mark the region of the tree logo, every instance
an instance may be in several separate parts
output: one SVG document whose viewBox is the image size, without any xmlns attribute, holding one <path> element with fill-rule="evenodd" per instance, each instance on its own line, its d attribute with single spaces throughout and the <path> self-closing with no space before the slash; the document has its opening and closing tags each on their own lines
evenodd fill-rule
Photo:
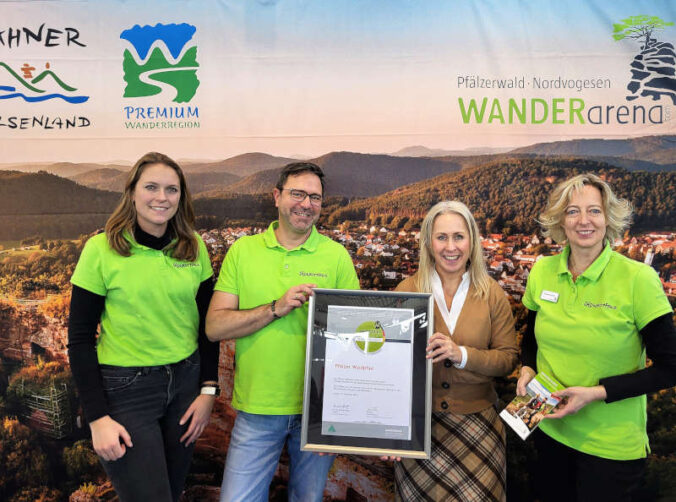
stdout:
<svg viewBox="0 0 676 502">
<path fill-rule="evenodd" d="M 675 24 L 671 22 L 666 22 L 656 16 L 639 15 L 626 18 L 619 23 L 613 25 L 613 38 L 617 41 L 627 38 L 638 40 L 640 51 L 634 58 L 631 64 L 631 79 L 627 87 L 631 94 L 625 98 L 629 101 L 634 100 L 641 96 L 650 97 L 655 101 L 664 96 L 669 97 L 676 106 L 676 54 L 673 43 L 658 41 L 653 33 Z"/>
<path fill-rule="evenodd" d="M 173 95 L 172 101 L 179 103 L 189 102 L 193 98 L 200 83 L 196 74 L 199 65 L 196 59 L 197 47 L 193 37 L 196 31 L 196 27 L 186 23 L 165 25 L 159 23 L 154 26 L 135 26 L 122 32 L 120 38 L 128 41 L 134 50 L 125 49 L 123 59 L 124 80 L 127 84 L 124 91 L 123 97 L 144 97 L 157 95 L 164 92 Z"/>
<path fill-rule="evenodd" d="M 357 327 L 355 341 L 356 346 L 361 353 L 370 354 L 378 352 L 383 346 L 385 342 L 385 333 L 379 321 L 365 321 Z"/>
<path fill-rule="evenodd" d="M 22 99 L 26 102 L 40 102 L 52 99 L 60 99 L 73 104 L 82 103 L 88 100 L 89 96 L 78 95 L 76 88 L 68 84 L 51 69 L 49 62 L 45 63 L 45 69 L 35 75 L 37 71 L 36 67 L 26 62 L 19 68 L 13 68 L 4 62 L 0 61 L 0 76 L 8 85 L 0 85 L 0 99 Z"/>
</svg>

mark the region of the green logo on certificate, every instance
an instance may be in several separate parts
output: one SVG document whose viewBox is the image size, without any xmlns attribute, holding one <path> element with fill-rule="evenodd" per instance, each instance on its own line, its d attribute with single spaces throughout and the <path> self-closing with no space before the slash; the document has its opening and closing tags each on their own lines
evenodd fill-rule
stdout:
<svg viewBox="0 0 676 502">
<path fill-rule="evenodd" d="M 358 334 L 355 338 L 356 347 L 363 353 L 376 353 L 381 349 L 385 342 L 385 336 L 384 331 L 379 321 L 366 321 L 359 325 L 356 330 Z"/>
</svg>

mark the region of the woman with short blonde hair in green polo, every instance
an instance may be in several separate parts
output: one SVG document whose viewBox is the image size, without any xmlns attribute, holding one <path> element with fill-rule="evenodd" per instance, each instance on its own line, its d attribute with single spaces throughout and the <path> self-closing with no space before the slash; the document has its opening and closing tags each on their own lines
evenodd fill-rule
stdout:
<svg viewBox="0 0 676 502">
<path fill-rule="evenodd" d="M 121 501 L 174 502 L 180 497 L 190 465 L 194 443 L 207 425 L 217 392 L 218 345 L 208 341 L 204 332 L 204 320 L 213 289 L 211 264 L 205 244 L 194 230 L 194 214 L 184 175 L 178 164 L 166 155 L 150 152 L 139 159 L 129 173 L 119 204 L 108 220 L 104 232 L 87 240 L 71 280 L 73 287 L 70 311 L 68 354 L 85 417 L 91 430 L 93 446 Z"/>
<path fill-rule="evenodd" d="M 522 365 L 516 393 L 526 395 L 525 387 L 537 372 L 544 372 L 560 381 L 566 388 L 555 393 L 565 403 L 541 422 L 534 436 L 537 458 L 534 475 L 537 495 L 541 501 L 637 501 L 637 490 L 641 484 L 648 447 L 646 428 L 646 394 L 676 385 L 676 337 L 672 317 L 673 311 L 657 274 L 650 266 L 632 260 L 612 250 L 611 245 L 629 225 L 632 209 L 628 201 L 616 197 L 607 182 L 593 174 L 581 174 L 561 183 L 551 193 L 547 206 L 540 216 L 545 235 L 566 246 L 561 254 L 538 259 L 529 276 L 523 302 L 529 311 L 526 331 L 522 344 Z M 646 369 L 646 353 L 654 364 Z"/>
</svg>

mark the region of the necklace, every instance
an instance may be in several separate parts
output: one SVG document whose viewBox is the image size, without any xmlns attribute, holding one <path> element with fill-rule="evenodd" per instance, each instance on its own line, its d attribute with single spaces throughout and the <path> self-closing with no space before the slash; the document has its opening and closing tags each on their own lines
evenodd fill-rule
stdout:
<svg viewBox="0 0 676 502">
<path fill-rule="evenodd" d="M 587 266 L 582 267 L 578 267 L 575 263 L 571 254 L 568 259 L 568 268 L 572 275 L 574 281 L 589 267 L 589 263 Z"/>
<path fill-rule="evenodd" d="M 575 264 L 572 255 L 570 255 L 568 259 L 568 268 L 572 275 L 573 279 L 573 281 L 586 270 L 586 266 L 584 269 L 580 270 L 578 268 Z"/>
</svg>

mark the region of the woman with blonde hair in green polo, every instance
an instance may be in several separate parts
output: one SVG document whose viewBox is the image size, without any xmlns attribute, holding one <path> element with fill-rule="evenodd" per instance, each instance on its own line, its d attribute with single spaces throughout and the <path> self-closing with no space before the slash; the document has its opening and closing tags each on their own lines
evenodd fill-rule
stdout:
<svg viewBox="0 0 676 502">
<path fill-rule="evenodd" d="M 632 211 L 629 202 L 616 197 L 607 182 L 593 174 L 581 174 L 561 183 L 554 189 L 540 218 L 545 235 L 566 246 L 561 254 L 542 258 L 536 262 L 529 276 L 523 303 L 529 310 L 526 333 L 522 345 L 522 367 L 517 386 L 518 395 L 526 395 L 526 386 L 537 372 L 544 372 L 560 381 L 567 388 L 554 394 L 566 400 L 564 405 L 541 421 L 534 437 L 538 457 L 534 475 L 539 498 L 544 501 L 605 500 L 619 502 L 632 500 L 642 478 L 648 447 L 646 428 L 646 393 L 676 385 L 676 343 L 671 306 L 664 293 L 659 277 L 651 267 L 627 258 L 612 250 L 611 245 L 628 227 Z M 646 353 L 654 363 L 646 369 Z"/>
</svg>

